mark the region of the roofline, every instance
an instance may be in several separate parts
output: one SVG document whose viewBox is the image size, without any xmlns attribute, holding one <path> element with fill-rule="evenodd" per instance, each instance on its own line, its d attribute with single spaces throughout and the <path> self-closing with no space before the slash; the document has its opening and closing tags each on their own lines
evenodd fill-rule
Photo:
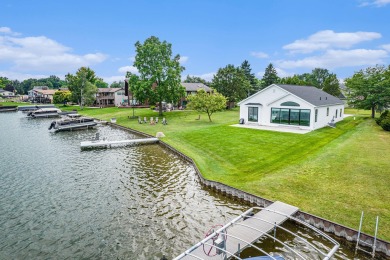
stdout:
<svg viewBox="0 0 390 260">
<path fill-rule="evenodd" d="M 313 106 L 314 107 L 323 107 L 335 105 L 345 105 L 345 103 L 339 103 L 320 105 L 315 105 L 312 103 L 304 99 L 297 96 L 289 91 L 288 91 L 281 87 L 277 84 L 272 84 L 267 87 L 257 92 L 236 104 L 240 106 L 243 102 L 244 102 L 249 99 L 263 91 L 273 86 L 275 86 L 282 90 L 299 99 Z M 267 106 L 285 97 L 287 96 L 285 96 L 278 99 L 267 104 Z M 314 86 L 300 86 L 302 87 L 312 87 L 316 88 Z M 299 86 L 301 85 L 293 85 L 295 86 Z M 283 85 L 285 84 L 281 84 L 279 85 Z M 328 93 L 327 93 L 327 94 L 331 95 Z"/>
<path fill-rule="evenodd" d="M 264 91 L 272 86 L 277 86 L 276 84 L 272 84 L 267 87 L 255 93 L 243 100 L 237 103 L 237 105 L 240 105 L 244 102 L 256 95 L 259 94 L 259 93 Z"/>
</svg>

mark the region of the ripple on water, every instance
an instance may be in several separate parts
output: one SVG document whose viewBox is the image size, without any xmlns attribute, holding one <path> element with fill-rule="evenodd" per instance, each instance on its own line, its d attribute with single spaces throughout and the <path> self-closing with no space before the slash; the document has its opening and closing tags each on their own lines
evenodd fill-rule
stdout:
<svg viewBox="0 0 390 260">
<path fill-rule="evenodd" d="M 211 225 L 226 222 L 249 207 L 240 203 L 203 189 L 197 179 L 193 167 L 157 144 L 109 149 L 80 150 L 80 142 L 90 139 L 97 133 L 111 140 L 138 138 L 133 134 L 107 126 L 85 131 L 51 133 L 47 129 L 52 119 L 28 120 L 23 113 L 0 114 L 0 147 L 3 162 L 0 166 L 0 253 L 0 259 L 40 259 L 93 258 L 110 259 L 114 258 L 127 259 L 160 259 L 163 254 L 170 258 L 180 253 L 201 239 Z"/>
</svg>

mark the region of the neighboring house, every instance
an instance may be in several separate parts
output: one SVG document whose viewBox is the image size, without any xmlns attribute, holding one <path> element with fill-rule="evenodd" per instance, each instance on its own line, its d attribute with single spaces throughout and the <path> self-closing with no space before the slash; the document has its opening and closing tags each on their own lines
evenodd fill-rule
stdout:
<svg viewBox="0 0 390 260">
<path fill-rule="evenodd" d="M 206 85 L 202 83 L 186 83 L 182 82 L 181 85 L 185 87 L 186 94 L 185 97 L 181 98 L 179 102 L 179 105 L 185 108 L 187 104 L 187 102 L 186 97 L 190 95 L 195 95 L 199 89 L 203 88 L 206 92 L 211 93 L 212 91 L 212 89 Z"/>
<path fill-rule="evenodd" d="M 0 89 L 0 96 L 5 97 L 13 97 L 14 95 L 14 93 L 3 89 Z"/>
<path fill-rule="evenodd" d="M 129 104 L 130 102 L 130 105 L 137 105 L 137 100 L 133 99 L 131 92 L 129 92 L 130 96 L 129 95 L 130 101 L 128 104 L 128 98 L 125 94 L 125 89 L 123 88 L 98 88 L 98 92 L 96 96 L 96 105 L 101 106 L 99 107 L 116 106 L 125 106 Z"/>
<path fill-rule="evenodd" d="M 326 126 L 330 123 L 335 123 L 344 119 L 344 102 L 338 98 L 331 95 L 315 87 L 309 86 L 283 85 L 279 84 L 273 84 L 245 99 L 239 102 L 240 110 L 240 118 L 244 119 L 244 124 L 248 124 L 272 126 L 279 126 L 286 125 L 299 127 L 303 129 L 314 130 Z"/>
<path fill-rule="evenodd" d="M 35 86 L 33 89 L 28 91 L 28 97 L 32 102 L 43 103 L 52 103 L 53 101 L 53 97 L 54 93 L 58 90 L 54 89 L 50 89 L 46 86 Z"/>
</svg>

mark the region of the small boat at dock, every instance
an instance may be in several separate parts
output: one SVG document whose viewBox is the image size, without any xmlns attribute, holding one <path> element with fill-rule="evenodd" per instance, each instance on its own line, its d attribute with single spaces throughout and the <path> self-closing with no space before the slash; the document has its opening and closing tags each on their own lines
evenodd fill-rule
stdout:
<svg viewBox="0 0 390 260">
<path fill-rule="evenodd" d="M 35 118 L 44 118 L 55 117 L 59 117 L 60 115 L 61 110 L 57 108 L 39 108 L 38 110 L 32 111 L 27 114 L 28 117 Z"/>
<path fill-rule="evenodd" d="M 97 125 L 97 124 L 93 118 L 85 117 L 80 116 L 82 115 L 76 114 L 69 114 L 64 118 L 59 120 L 53 121 L 50 125 L 49 130 L 54 129 L 54 131 L 70 131 L 80 129 L 87 129 L 92 128 Z"/>
<path fill-rule="evenodd" d="M 18 111 L 27 112 L 35 111 L 42 108 L 55 108 L 55 105 L 53 104 L 47 104 L 45 105 L 30 105 L 22 106 L 18 106 Z"/>
<path fill-rule="evenodd" d="M 8 112 L 15 111 L 17 110 L 17 106 L 0 106 L 0 112 Z"/>
</svg>

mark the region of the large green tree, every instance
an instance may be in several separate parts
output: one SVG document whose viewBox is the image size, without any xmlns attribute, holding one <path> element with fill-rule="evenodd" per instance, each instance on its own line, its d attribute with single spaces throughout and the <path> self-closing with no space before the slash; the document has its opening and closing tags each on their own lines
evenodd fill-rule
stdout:
<svg viewBox="0 0 390 260">
<path fill-rule="evenodd" d="M 224 96 L 226 97 L 230 104 L 229 107 L 231 107 L 234 103 L 239 101 L 247 97 L 248 91 L 250 91 L 251 87 L 249 80 L 247 79 L 243 70 L 239 67 L 235 67 L 230 64 L 223 68 L 220 68 L 213 78 L 212 82 L 211 87 L 215 89 Z"/>
<path fill-rule="evenodd" d="M 203 112 L 207 113 L 210 122 L 212 122 L 211 118 L 212 114 L 225 108 L 227 100 L 224 96 L 216 91 L 212 92 L 213 93 L 208 93 L 203 89 L 199 89 L 195 95 L 189 95 L 187 98 L 188 102 L 187 108 L 195 110 L 199 112 Z"/>
<path fill-rule="evenodd" d="M 72 101 L 78 103 L 81 107 L 84 105 L 92 105 L 96 99 L 97 88 L 95 84 L 97 78 L 94 71 L 87 67 L 82 67 L 78 69 L 75 75 L 68 73 L 65 77 L 68 88 L 72 93 Z"/>
<path fill-rule="evenodd" d="M 265 72 L 262 78 L 262 88 L 264 88 L 272 84 L 274 84 L 278 83 L 280 79 L 279 78 L 277 74 L 277 72 L 272 63 L 270 63 L 265 70 Z"/>
<path fill-rule="evenodd" d="M 339 81 L 336 75 L 332 73 L 324 80 L 322 90 L 333 96 L 337 97 L 341 94 Z"/>
<path fill-rule="evenodd" d="M 374 118 L 376 109 L 380 110 L 390 106 L 390 66 L 386 67 L 378 65 L 374 67 L 369 67 L 364 70 L 361 70 L 355 73 L 351 78 L 346 78 L 345 83 L 346 87 L 350 89 L 350 94 L 348 95 L 349 103 L 351 106 L 361 109 L 370 109 L 372 118 Z"/>
<path fill-rule="evenodd" d="M 184 67 L 179 64 L 180 55 L 172 56 L 172 45 L 165 41 L 160 41 L 156 36 L 152 36 L 141 43 L 138 41 L 135 43 L 136 53 L 134 65 L 138 70 L 140 76 L 129 73 L 127 73 L 127 79 L 129 77 L 130 89 L 136 99 L 142 102 L 143 100 L 148 99 L 150 103 L 158 102 L 159 106 L 159 115 L 162 115 L 162 101 L 177 103 L 181 96 L 184 96 L 185 90 L 181 83 L 181 72 L 184 71 Z"/>
</svg>

